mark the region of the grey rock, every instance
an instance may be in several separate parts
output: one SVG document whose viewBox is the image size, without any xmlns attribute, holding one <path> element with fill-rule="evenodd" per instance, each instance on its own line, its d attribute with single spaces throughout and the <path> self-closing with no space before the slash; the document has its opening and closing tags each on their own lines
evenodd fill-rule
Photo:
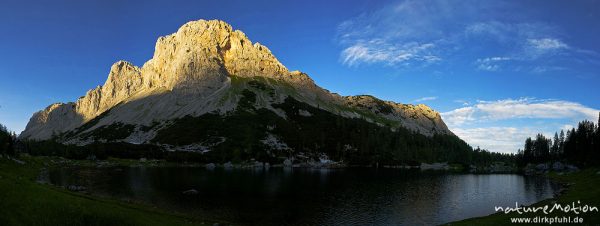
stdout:
<svg viewBox="0 0 600 226">
<path fill-rule="evenodd" d="M 69 185 L 67 188 L 68 190 L 77 192 L 79 191 L 83 191 L 87 190 L 87 188 L 83 186 L 73 185 Z"/>
<path fill-rule="evenodd" d="M 565 164 L 565 170 L 569 172 L 575 172 L 579 171 L 579 168 L 576 166 L 567 164 L 566 166 Z"/>
<path fill-rule="evenodd" d="M 548 164 L 539 164 L 534 167 L 538 170 L 548 170 L 549 168 Z"/>
<path fill-rule="evenodd" d="M 93 155 L 86 156 L 88 157 L 85 159 L 89 160 L 94 161 L 97 159 L 95 155 L 91 154 Z"/>
<path fill-rule="evenodd" d="M 421 163 L 420 167 L 422 171 L 423 170 L 447 170 L 449 169 L 449 165 L 446 163 L 435 163 L 429 164 L 425 163 Z"/>
<path fill-rule="evenodd" d="M 198 193 L 198 191 L 194 189 L 190 189 L 190 190 L 183 191 L 182 194 L 187 195 L 197 195 Z"/>
<path fill-rule="evenodd" d="M 552 165 L 552 169 L 555 171 L 562 171 L 565 167 L 563 166 L 565 165 L 560 162 L 556 162 Z"/>
<path fill-rule="evenodd" d="M 285 159 L 283 163 L 284 167 L 292 167 L 293 165 L 293 161 L 289 159 Z"/>
<path fill-rule="evenodd" d="M 11 158 L 9 155 L 8 158 L 12 160 L 18 164 L 23 165 L 25 164 L 25 162 L 15 158 Z"/>
<path fill-rule="evenodd" d="M 209 163 L 205 165 L 206 169 L 213 169 L 217 166 L 213 163 Z"/>
<path fill-rule="evenodd" d="M 527 175 L 532 175 L 536 174 L 536 166 L 530 163 L 529 164 L 528 163 L 524 169 L 524 173 Z"/>
</svg>

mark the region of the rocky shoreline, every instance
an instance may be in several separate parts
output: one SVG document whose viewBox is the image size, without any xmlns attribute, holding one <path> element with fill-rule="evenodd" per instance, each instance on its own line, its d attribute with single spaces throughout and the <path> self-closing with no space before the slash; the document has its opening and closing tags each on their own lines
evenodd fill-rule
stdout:
<svg viewBox="0 0 600 226">
<path fill-rule="evenodd" d="M 309 160 L 305 159 L 301 160 L 293 158 L 287 158 L 276 164 L 258 161 L 253 159 L 239 163 L 228 162 L 222 163 L 201 163 L 185 162 L 181 163 L 175 162 L 171 162 L 161 159 L 149 159 L 145 158 L 135 159 L 122 159 L 110 158 L 106 160 L 73 160 L 60 157 L 48 157 L 47 161 L 43 163 L 45 167 L 93 167 L 97 168 L 112 167 L 193 167 L 205 168 L 209 170 L 218 169 L 259 169 L 282 168 L 330 169 L 357 168 L 373 168 L 396 169 L 403 169 L 429 171 L 447 171 L 471 173 L 516 173 L 523 172 L 514 167 L 498 163 L 487 166 L 477 166 L 471 165 L 466 167 L 459 164 L 450 164 L 446 162 L 432 163 L 424 163 L 409 165 L 387 165 L 383 164 L 359 165 L 354 165 L 348 164 L 342 161 L 333 161 L 326 158 L 321 158 L 318 160 Z"/>
<path fill-rule="evenodd" d="M 375 168 L 398 169 L 411 169 L 441 171 L 449 171 L 471 173 L 479 174 L 484 173 L 516 173 L 526 175 L 543 175 L 554 172 L 560 175 L 573 172 L 578 172 L 579 168 L 573 165 L 567 164 L 561 162 L 530 164 L 522 168 L 498 162 L 489 165 L 481 166 L 470 165 L 465 167 L 459 164 L 450 164 L 446 162 L 432 163 L 424 163 L 409 165 L 387 165 L 383 164 L 359 165 L 351 165 L 342 161 L 336 162 L 323 157 L 318 160 L 287 158 L 276 164 L 258 161 L 253 159 L 239 163 L 228 162 L 222 163 L 194 163 L 182 162 L 184 163 L 171 162 L 161 159 L 149 159 L 143 158 L 137 159 L 122 159 L 110 158 L 106 160 L 73 160 L 60 157 L 46 157 L 47 161 L 43 163 L 47 167 L 65 167 L 74 166 L 95 167 L 99 168 L 120 166 L 129 167 L 203 167 L 210 170 L 219 168 L 226 169 L 258 169 L 281 168 L 301 168 L 324 169 L 357 168 Z"/>
<path fill-rule="evenodd" d="M 580 169 L 576 166 L 568 164 L 566 164 L 558 161 L 551 163 L 551 162 L 535 164 L 527 164 L 523 169 L 523 174 L 528 175 L 540 175 L 547 174 L 551 172 L 555 172 L 560 175 L 567 173 L 578 172 Z"/>
</svg>

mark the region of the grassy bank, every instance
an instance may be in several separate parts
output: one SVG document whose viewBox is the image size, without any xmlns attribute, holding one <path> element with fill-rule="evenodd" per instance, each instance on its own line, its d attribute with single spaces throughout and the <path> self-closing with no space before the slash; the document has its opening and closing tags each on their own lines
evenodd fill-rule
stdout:
<svg viewBox="0 0 600 226">
<path fill-rule="evenodd" d="M 48 159 L 39 157 L 27 157 L 22 159 L 27 163 L 22 165 L 5 158 L 0 158 L 0 225 L 205 225 L 211 225 L 215 222 L 205 221 L 173 213 L 166 212 L 147 206 L 131 204 L 113 200 L 95 197 L 68 191 L 48 185 L 39 184 L 35 182 L 41 168 L 48 165 Z"/>
<path fill-rule="evenodd" d="M 548 205 L 551 209 L 555 202 L 563 206 L 570 205 L 575 201 L 575 206 L 582 206 L 586 205 L 593 206 L 600 208 L 600 174 L 597 173 L 600 169 L 596 168 L 583 170 L 579 172 L 559 175 L 555 173 L 547 175 L 552 179 L 568 185 L 566 192 L 556 198 L 542 201 L 530 206 L 537 207 Z M 506 225 L 511 224 L 511 218 L 518 217 L 534 217 L 538 216 L 551 218 L 556 217 L 579 217 L 583 218 L 583 224 L 572 224 L 575 225 L 600 225 L 600 212 L 595 212 L 581 213 L 578 215 L 572 212 L 566 213 L 559 211 L 555 211 L 547 215 L 541 212 L 535 213 L 519 214 L 514 212 L 509 214 L 498 213 L 483 217 L 467 219 L 462 221 L 449 223 L 448 225 Z M 564 224 L 555 223 L 551 225 L 562 225 Z M 576 203 L 580 200 L 580 204 Z"/>
</svg>

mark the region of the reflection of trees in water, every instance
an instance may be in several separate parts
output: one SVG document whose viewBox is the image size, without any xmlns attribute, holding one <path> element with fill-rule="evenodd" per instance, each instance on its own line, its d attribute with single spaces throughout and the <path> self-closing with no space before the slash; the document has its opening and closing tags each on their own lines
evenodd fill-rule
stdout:
<svg viewBox="0 0 600 226">
<path fill-rule="evenodd" d="M 506 197 L 513 197 L 518 193 L 515 189 L 522 185 L 519 176 L 515 175 L 477 175 L 469 174 L 467 175 L 449 175 L 446 179 L 450 185 L 441 193 L 440 200 L 440 205 L 436 207 L 439 213 L 436 217 L 440 220 L 435 223 L 444 223 L 448 221 L 460 220 L 461 219 L 485 215 L 492 213 L 494 205 L 500 205 L 506 203 Z"/>
<path fill-rule="evenodd" d="M 345 188 L 337 190 L 335 193 L 331 193 L 327 202 L 331 205 L 324 210 L 316 224 L 331 225 L 364 225 L 373 224 L 377 225 L 418 224 L 428 224 L 425 222 L 431 222 L 432 218 L 427 211 L 434 210 L 431 206 L 440 205 L 440 200 L 431 197 L 439 197 L 446 186 L 446 181 L 440 180 L 438 176 L 413 170 L 387 170 L 368 170 L 361 172 L 352 172 L 344 174 L 344 180 L 350 181 Z"/>
<path fill-rule="evenodd" d="M 524 191 L 528 194 L 524 197 L 529 198 L 522 204 L 531 204 L 539 200 L 547 199 L 552 197 L 557 190 L 560 189 L 560 185 L 556 183 L 552 182 L 547 178 L 542 177 L 538 176 L 523 176 L 524 180 Z"/>
</svg>

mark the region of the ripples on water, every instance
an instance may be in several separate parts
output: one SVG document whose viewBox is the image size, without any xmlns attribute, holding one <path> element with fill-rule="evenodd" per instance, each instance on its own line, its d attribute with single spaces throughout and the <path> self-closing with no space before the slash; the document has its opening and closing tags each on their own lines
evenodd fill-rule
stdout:
<svg viewBox="0 0 600 226">
<path fill-rule="evenodd" d="M 290 169 L 272 168 L 268 170 L 233 170 L 194 168 L 65 168 L 50 171 L 50 182 L 59 185 L 84 185 L 94 194 L 113 196 L 120 199 L 141 201 L 161 207 L 191 214 L 244 224 L 263 225 L 316 225 L 431 225 L 491 214 L 496 206 L 514 206 L 516 201 L 520 204 L 529 204 L 551 197 L 559 187 L 545 178 L 506 174 L 489 175 L 455 174 L 436 172 L 423 172 L 415 170 L 381 169 Z M 198 195 L 183 195 L 182 190 L 197 189 Z"/>
</svg>

